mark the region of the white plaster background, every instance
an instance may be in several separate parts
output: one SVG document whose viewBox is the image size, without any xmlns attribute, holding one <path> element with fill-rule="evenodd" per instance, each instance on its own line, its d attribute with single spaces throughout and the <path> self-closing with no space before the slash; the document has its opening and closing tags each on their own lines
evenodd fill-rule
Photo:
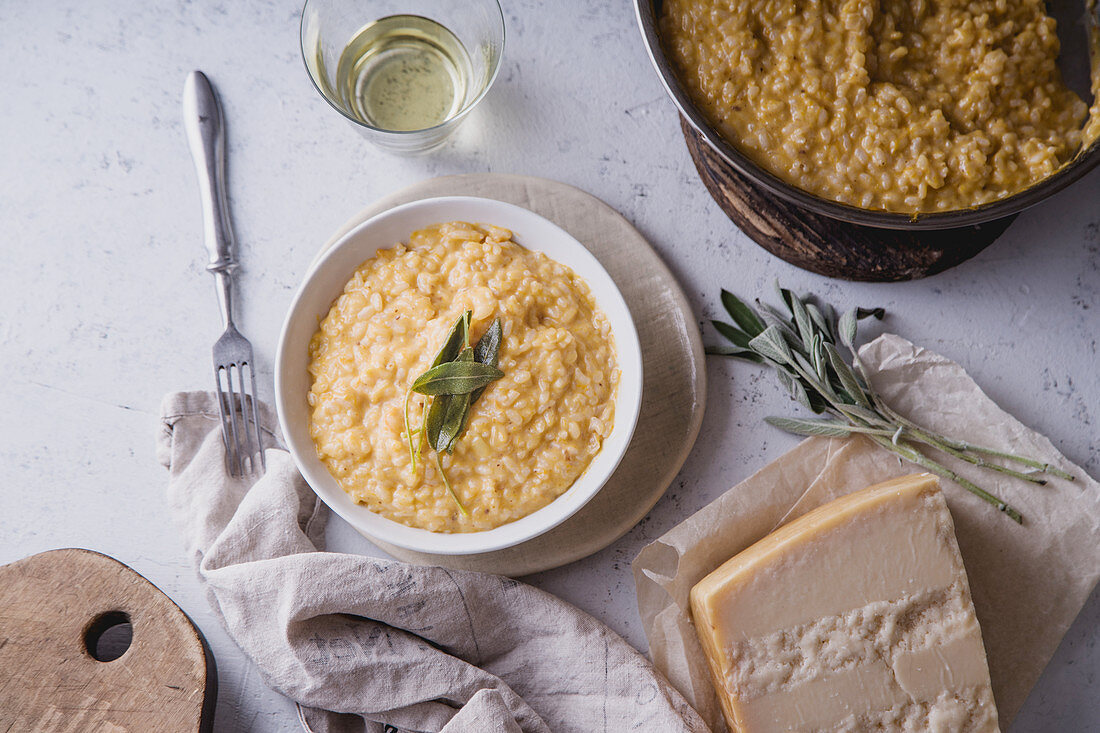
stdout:
<svg viewBox="0 0 1100 733">
<path fill-rule="evenodd" d="M 1021 217 L 995 246 L 952 271 L 922 281 L 900 284 L 853 284 L 814 276 L 774 259 L 745 238 L 714 205 L 696 176 L 680 136 L 676 114 L 649 66 L 629 3 L 505 0 L 508 43 L 498 84 L 456 139 L 427 158 L 392 158 L 373 149 L 318 97 L 307 78 L 297 49 L 299 3 L 271 1 L 147 3 L 54 1 L 0 4 L 0 247 L 0 406 L 0 563 L 59 546 L 85 546 L 113 555 L 149 577 L 188 612 L 209 639 L 219 668 L 218 731 L 295 730 L 293 705 L 266 687 L 208 611 L 165 509 L 164 472 L 152 455 L 158 405 L 166 390 L 208 388 L 210 347 L 221 329 L 211 277 L 205 273 L 196 183 L 181 124 L 180 97 L 186 72 L 205 70 L 221 92 L 228 122 L 229 194 L 242 262 L 240 327 L 256 346 L 262 395 L 270 395 L 272 357 L 284 309 L 315 251 L 342 222 L 370 201 L 428 176 L 489 170 L 544 176 L 582 187 L 617 208 L 645 234 L 678 276 L 700 320 L 716 314 L 720 286 L 746 294 L 768 293 L 776 276 L 788 287 L 819 292 L 836 304 L 882 305 L 891 312 L 886 327 L 961 362 L 996 401 L 1051 440 L 1095 476 L 1100 472 L 1100 383 L 1096 367 L 1100 303 L 1100 171 Z M 771 376 L 745 364 L 709 362 L 708 409 L 699 442 L 666 496 L 642 523 L 616 544 L 588 559 L 529 579 L 592 613 L 645 651 L 628 565 L 640 547 L 796 442 L 761 424 L 762 417 L 795 409 Z M 1012 731 L 1083 731 L 1100 727 L 1100 594 L 1094 594 L 1014 725 Z M 329 534 L 332 549 L 378 552 L 335 518 Z"/>
</svg>

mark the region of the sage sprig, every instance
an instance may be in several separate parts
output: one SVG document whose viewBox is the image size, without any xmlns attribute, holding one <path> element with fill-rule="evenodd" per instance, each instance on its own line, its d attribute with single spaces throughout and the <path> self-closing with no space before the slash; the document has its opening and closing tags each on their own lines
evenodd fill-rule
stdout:
<svg viewBox="0 0 1100 733">
<path fill-rule="evenodd" d="M 792 397 L 817 414 L 828 414 L 828 418 L 817 419 L 768 417 L 766 422 L 787 432 L 807 436 L 844 437 L 854 434 L 866 435 L 871 441 L 928 471 L 955 482 L 999 509 L 1019 524 L 1024 517 L 1010 505 L 928 456 L 923 450 L 929 447 L 974 465 L 1037 484 L 1046 484 L 1045 473 L 1072 481 L 1075 477 L 1045 462 L 943 436 L 917 424 L 897 413 L 873 390 L 855 348 L 859 320 L 871 317 L 884 318 L 884 309 L 853 308 L 838 318 L 833 308 L 810 297 L 802 298 L 776 284 L 777 292 L 786 312 L 758 301 L 755 309 L 724 289 L 720 300 L 733 322 L 712 321 L 716 329 L 731 344 L 708 348 L 706 352 L 772 366 Z M 998 459 L 1027 468 L 1020 470 L 987 460 Z M 851 365 L 840 352 L 837 344 L 843 345 L 851 354 Z"/>
<path fill-rule="evenodd" d="M 435 451 L 436 465 L 445 486 L 462 513 L 468 516 L 467 511 L 453 490 L 443 470 L 440 453 L 453 453 L 455 443 L 465 428 L 471 408 L 489 384 L 501 378 L 504 373 L 498 368 L 499 352 L 503 336 L 502 325 L 497 317 L 474 346 L 470 345 L 471 312 L 466 310 L 451 328 L 430 368 L 414 380 L 406 395 L 404 420 L 412 467 L 416 469 L 422 447 L 425 442 Z M 413 393 L 431 396 L 432 400 L 420 428 L 413 432 L 409 419 L 408 402 Z M 413 444 L 413 433 L 418 434 L 417 443 Z"/>
<path fill-rule="evenodd" d="M 466 310 L 452 326 L 448 332 L 440 349 L 436 355 L 429 370 L 446 362 L 450 362 L 456 359 L 462 349 L 469 346 L 469 327 L 472 315 L 471 311 Z M 415 472 L 425 436 L 424 425 L 417 431 L 419 434 L 415 449 L 413 443 L 414 432 L 411 427 L 409 419 L 409 402 L 413 392 L 410 388 L 406 393 L 404 405 L 404 425 L 413 469 Z M 437 422 L 441 417 L 441 412 L 436 416 Z"/>
</svg>

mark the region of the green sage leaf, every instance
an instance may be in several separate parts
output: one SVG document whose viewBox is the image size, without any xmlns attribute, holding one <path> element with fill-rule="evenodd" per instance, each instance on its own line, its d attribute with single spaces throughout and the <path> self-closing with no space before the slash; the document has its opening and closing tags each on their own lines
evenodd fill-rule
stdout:
<svg viewBox="0 0 1100 733">
<path fill-rule="evenodd" d="M 792 318 L 770 304 L 764 303 L 757 301 L 759 308 L 758 312 L 765 325 L 773 325 L 780 326 L 787 329 L 793 334 L 793 322 Z"/>
<path fill-rule="evenodd" d="M 743 348 L 736 346 L 713 346 L 704 348 L 707 355 L 725 356 L 737 358 L 759 364 L 764 363 L 764 358 L 749 349 Z"/>
<path fill-rule="evenodd" d="M 721 292 L 721 302 L 733 320 L 750 338 L 758 335 L 765 329 L 766 325 L 753 309 L 724 288 Z"/>
<path fill-rule="evenodd" d="M 812 355 L 813 343 L 815 332 L 811 319 L 803 303 L 797 298 L 793 296 L 789 306 L 793 314 L 796 327 L 806 351 Z"/>
<path fill-rule="evenodd" d="M 503 337 L 502 326 L 499 316 L 497 317 L 480 339 L 473 349 L 474 361 L 496 367 L 499 363 L 499 352 Z M 471 394 L 470 403 L 471 407 L 477 401 L 487 388 L 481 387 Z"/>
<path fill-rule="evenodd" d="M 829 325 L 833 343 L 839 343 L 838 328 L 838 312 L 831 304 L 825 303 L 820 306 L 824 317 Z"/>
<path fill-rule="evenodd" d="M 474 346 L 473 357 L 476 362 L 496 367 L 499 362 L 499 352 L 503 337 L 502 324 L 498 316 Z"/>
<path fill-rule="evenodd" d="M 467 421 L 471 403 L 471 394 L 451 395 L 444 410 L 438 437 L 434 447 L 437 452 L 444 452 L 453 453 L 454 445 L 464 429 Z"/>
<path fill-rule="evenodd" d="M 842 315 L 838 324 L 838 332 L 842 344 L 854 353 L 855 350 L 854 345 L 857 333 L 857 309 L 850 309 Z"/>
<path fill-rule="evenodd" d="M 437 367 L 441 364 L 454 361 L 464 346 L 468 338 L 468 328 L 471 315 L 471 311 L 467 310 L 458 319 L 449 331 L 441 348 L 432 363 L 431 368 Z"/>
<path fill-rule="evenodd" d="M 768 326 L 774 326 L 779 329 L 790 346 L 795 349 L 803 349 L 801 337 L 793 330 L 791 321 L 783 316 L 783 314 L 776 309 L 764 304 L 760 304 L 761 308 L 759 312 L 761 317 Z"/>
<path fill-rule="evenodd" d="M 765 421 L 769 424 L 790 433 L 806 436 L 841 437 L 848 437 L 852 432 L 851 428 L 843 423 L 827 419 L 821 420 L 793 418 L 766 417 Z"/>
<path fill-rule="evenodd" d="M 792 291 L 789 290 L 782 287 L 777 278 L 773 283 L 774 288 L 781 301 L 787 308 L 790 312 L 792 317 L 794 316 L 794 309 L 792 304 L 797 298 Z"/>
<path fill-rule="evenodd" d="M 835 396 L 830 385 L 824 384 L 817 374 L 816 368 L 811 364 L 809 360 L 799 352 L 795 351 L 793 355 L 792 363 L 798 367 L 801 371 L 799 375 L 802 379 L 807 381 L 814 390 L 828 397 Z"/>
<path fill-rule="evenodd" d="M 438 395 L 433 398 L 426 417 L 425 418 L 424 427 L 427 442 L 434 450 L 438 450 L 438 448 L 444 416 L 447 411 L 452 397 L 449 395 Z"/>
<path fill-rule="evenodd" d="M 472 311 L 466 310 L 456 321 L 448 332 L 440 349 L 432 363 L 431 368 L 454 361 L 461 352 L 468 337 L 468 326 Z M 434 397 L 425 417 L 423 426 L 428 444 L 434 449 L 437 444 L 444 414 L 449 402 L 449 397 L 445 395 L 439 395 Z"/>
<path fill-rule="evenodd" d="M 453 444 L 465 424 L 466 418 L 470 405 L 469 394 L 457 395 L 441 395 L 433 397 L 433 408 L 438 402 L 439 410 L 434 419 L 433 431 L 429 431 L 430 445 L 438 453 L 445 451 L 453 452 Z M 474 350 L 467 347 L 461 350 L 453 363 L 471 363 L 474 359 Z"/>
<path fill-rule="evenodd" d="M 830 406 L 827 401 L 822 398 L 817 392 L 807 392 L 807 395 L 810 409 L 816 414 L 821 414 L 827 411 Z"/>
<path fill-rule="evenodd" d="M 885 311 L 883 308 L 879 307 L 868 309 L 860 307 L 856 309 L 856 317 L 861 320 L 869 317 L 873 317 L 878 320 L 882 320 L 885 315 Z"/>
<path fill-rule="evenodd" d="M 829 404 L 822 398 L 818 392 L 806 388 L 805 383 L 799 379 L 797 383 L 799 388 L 804 395 L 800 400 L 803 404 L 816 414 L 822 414 L 829 408 Z"/>
<path fill-rule="evenodd" d="M 773 325 L 768 327 L 758 335 L 750 340 L 749 347 L 759 354 L 780 364 L 788 364 L 792 362 L 792 352 L 781 331 L 778 327 Z"/>
<path fill-rule="evenodd" d="M 815 371 L 819 378 L 826 384 L 830 384 L 830 377 L 828 371 L 828 367 L 827 358 L 823 348 L 823 339 L 820 333 L 814 332 L 812 340 L 810 350 Z"/>
<path fill-rule="evenodd" d="M 724 337 L 735 345 L 743 349 L 749 349 L 749 342 L 751 338 L 748 334 L 723 321 L 712 320 L 711 322 L 717 331 Z"/>
<path fill-rule="evenodd" d="M 465 429 L 472 403 L 483 393 L 487 385 L 504 375 L 498 367 L 503 331 L 501 320 L 497 317 L 474 346 L 470 346 L 471 311 L 466 309 L 449 331 L 432 367 L 413 382 L 410 391 L 433 396 L 422 426 L 422 437 L 438 453 L 453 452 L 455 442 Z"/>
<path fill-rule="evenodd" d="M 813 303 L 807 302 L 805 306 L 807 312 L 813 322 L 817 327 L 826 341 L 835 341 L 835 336 L 833 332 L 831 323 L 826 314 Z"/>
<path fill-rule="evenodd" d="M 873 317 L 880 320 L 885 316 L 885 310 L 881 308 L 866 309 L 862 308 L 852 308 L 842 316 L 838 325 L 838 329 L 841 342 L 855 354 L 856 352 L 855 343 L 857 331 L 857 322 L 868 317 Z"/>
<path fill-rule="evenodd" d="M 871 425 L 875 426 L 892 425 L 889 421 L 884 420 L 882 416 L 873 409 L 864 407 L 860 405 L 844 404 L 841 411 L 844 416 L 849 419 L 857 418 Z"/>
<path fill-rule="evenodd" d="M 871 403 L 854 373 L 841 356 L 839 352 L 833 344 L 825 343 L 824 349 L 833 370 L 837 375 L 841 385 L 845 392 L 864 407 L 871 408 Z"/>
<path fill-rule="evenodd" d="M 430 369 L 415 380 L 411 388 L 415 392 L 427 395 L 456 395 L 467 394 L 485 386 L 503 376 L 503 372 L 498 368 L 491 365 L 471 361 L 446 362 Z"/>
<path fill-rule="evenodd" d="M 809 396 L 805 388 L 800 381 L 785 371 L 777 370 L 777 374 L 780 378 L 780 380 L 786 388 L 791 397 L 804 406 L 809 409 L 813 409 Z"/>
<path fill-rule="evenodd" d="M 781 383 L 787 390 L 790 395 L 796 399 L 798 399 L 797 391 L 801 388 L 796 378 L 790 374 L 787 370 L 777 369 L 775 372 Z M 799 401 L 804 403 L 808 407 L 808 400 L 803 400 L 799 399 Z M 802 393 L 806 392 L 803 388 Z"/>
</svg>

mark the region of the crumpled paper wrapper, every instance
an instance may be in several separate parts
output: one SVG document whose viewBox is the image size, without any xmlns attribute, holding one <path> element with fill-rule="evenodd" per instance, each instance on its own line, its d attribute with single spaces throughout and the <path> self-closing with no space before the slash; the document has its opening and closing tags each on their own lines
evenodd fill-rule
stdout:
<svg viewBox="0 0 1100 733">
<path fill-rule="evenodd" d="M 941 480 L 952 515 L 987 653 L 1001 727 L 1007 728 L 1100 578 L 1100 484 L 1071 463 L 1045 438 L 997 407 L 958 364 L 889 333 L 864 346 L 859 353 L 873 386 L 900 414 L 945 435 L 1047 461 L 1077 477 L 1073 482 L 1051 477 L 1045 487 L 982 469 L 944 455 L 935 456 L 945 465 L 1008 502 L 1025 516 L 1022 527 L 955 483 Z M 809 438 L 732 489 L 645 548 L 633 562 L 640 615 L 649 641 L 651 658 L 716 731 L 726 730 L 707 664 L 690 618 L 689 590 L 722 563 L 783 524 L 842 495 L 888 479 L 922 470 L 861 437 L 842 439 Z"/>
</svg>

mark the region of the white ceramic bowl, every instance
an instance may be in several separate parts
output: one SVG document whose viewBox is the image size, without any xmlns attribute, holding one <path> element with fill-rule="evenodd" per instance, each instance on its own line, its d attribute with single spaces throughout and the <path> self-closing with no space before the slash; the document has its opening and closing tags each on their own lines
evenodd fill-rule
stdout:
<svg viewBox="0 0 1100 733">
<path fill-rule="evenodd" d="M 414 202 L 380 213 L 344 235 L 311 267 L 296 295 L 285 320 L 278 347 L 275 372 L 275 393 L 280 424 L 289 450 L 308 483 L 328 506 L 365 536 L 400 547 L 432 554 L 473 554 L 506 548 L 542 534 L 574 514 L 598 492 L 618 465 L 630 442 L 638 418 L 642 389 L 642 362 L 637 334 L 627 306 L 615 284 L 596 258 L 571 235 L 547 220 L 521 207 L 493 200 L 469 197 L 443 197 Z M 353 501 L 339 486 L 318 458 L 310 435 L 307 396 L 310 387 L 308 345 L 320 319 L 324 317 L 357 267 L 380 250 L 408 240 L 410 233 L 427 225 L 457 220 L 498 225 L 512 231 L 516 242 L 531 250 L 538 251 L 571 268 L 589 284 L 596 302 L 610 320 L 621 370 L 613 430 L 585 472 L 559 498 L 530 515 L 492 530 L 470 533 L 435 533 L 394 522 Z"/>
</svg>

